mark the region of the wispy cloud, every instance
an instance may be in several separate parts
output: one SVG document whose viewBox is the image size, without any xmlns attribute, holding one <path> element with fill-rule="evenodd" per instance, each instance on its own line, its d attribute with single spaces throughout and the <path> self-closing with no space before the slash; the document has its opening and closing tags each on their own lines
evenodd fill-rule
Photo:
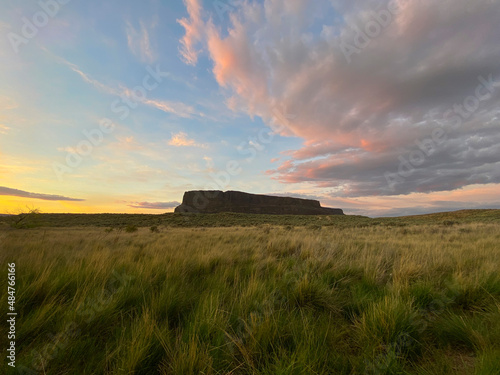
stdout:
<svg viewBox="0 0 500 375">
<path fill-rule="evenodd" d="M 57 151 L 62 152 L 74 154 L 78 153 L 77 152 L 74 148 L 70 146 L 65 146 L 67 147 L 59 147 L 58 146 Z"/>
<path fill-rule="evenodd" d="M 171 113 L 175 114 L 180 117 L 186 118 L 190 118 L 197 113 L 193 107 L 180 102 L 175 102 L 162 100 L 148 99 L 143 102 L 143 103 L 149 106 L 160 110 L 167 113 Z"/>
<path fill-rule="evenodd" d="M 0 186 L 0 195 L 13 196 L 27 198 L 46 200 L 53 201 L 84 201 L 84 199 L 79 199 L 66 197 L 58 195 L 42 194 L 38 193 L 34 193 L 16 189 L 5 187 Z"/>
<path fill-rule="evenodd" d="M 10 129 L 10 128 L 2 124 L 0 124 L 0 134 L 7 134 Z"/>
<path fill-rule="evenodd" d="M 180 39 L 181 45 L 180 53 L 186 63 L 190 65 L 196 65 L 198 58 L 198 52 L 196 49 L 196 44 L 202 39 L 202 31 L 205 26 L 201 16 L 202 8 L 200 0 L 184 0 L 190 19 L 184 18 L 176 21 L 185 28 L 185 34 L 181 40 Z"/>
<path fill-rule="evenodd" d="M 2 95 L 1 97 L 0 95 L 0 110 L 8 110 L 15 109 L 19 107 L 18 103 L 12 98 L 7 96 Z"/>
<path fill-rule="evenodd" d="M 85 82 L 91 85 L 100 91 L 104 92 L 104 93 L 112 95 L 119 96 L 123 93 L 122 90 L 111 87 L 97 80 L 92 78 L 87 74 L 82 71 L 78 66 L 70 62 L 65 59 L 55 55 L 50 51 L 44 47 L 39 47 L 48 54 L 57 62 L 70 68 L 74 72 L 78 74 L 82 79 Z"/>
<path fill-rule="evenodd" d="M 192 139 L 189 138 L 187 134 L 183 132 L 180 132 L 176 134 L 173 134 L 171 139 L 169 140 L 168 144 L 172 146 L 181 147 L 197 147 L 206 148 L 206 145 L 196 143 L 196 141 Z"/>
<path fill-rule="evenodd" d="M 174 208 L 180 205 L 180 203 L 178 202 L 172 201 L 174 202 L 135 202 L 127 206 L 134 208 L 151 209 L 169 209 Z"/>
<path fill-rule="evenodd" d="M 124 96 L 133 101 L 137 101 L 139 99 L 134 95 L 133 90 L 121 84 L 117 88 L 103 83 L 93 78 L 89 75 L 81 70 L 78 66 L 60 57 L 55 55 L 44 47 L 40 47 L 56 61 L 61 64 L 65 65 L 80 76 L 83 80 L 85 82 L 91 85 L 100 91 L 113 96 Z M 205 116 L 201 113 L 197 113 L 193 107 L 180 102 L 146 98 L 139 101 L 144 105 L 161 110 L 166 113 L 172 114 L 184 118 L 190 118 L 194 115 Z"/>
<path fill-rule="evenodd" d="M 152 47 L 151 44 L 149 32 L 145 25 L 141 19 L 139 29 L 134 28 L 134 26 L 129 22 L 127 22 L 126 29 L 128 47 L 133 54 L 139 58 L 142 62 L 146 63 L 150 63 L 155 62 L 156 56 Z"/>
<path fill-rule="evenodd" d="M 212 157 L 206 156 L 204 156 L 203 159 L 206 163 L 207 171 L 212 172 L 216 171 L 215 170 L 215 165 Z"/>
<path fill-rule="evenodd" d="M 3 123 L 5 122 L 10 123 L 12 120 L 12 116 L 9 115 L 8 112 L 9 111 L 19 108 L 19 104 L 12 98 L 4 95 L 0 95 L 0 134 L 7 134 L 11 128 Z"/>
</svg>

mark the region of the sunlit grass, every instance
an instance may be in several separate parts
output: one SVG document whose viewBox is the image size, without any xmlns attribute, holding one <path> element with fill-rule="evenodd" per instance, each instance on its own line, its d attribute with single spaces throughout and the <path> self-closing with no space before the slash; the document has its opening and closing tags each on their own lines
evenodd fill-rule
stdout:
<svg viewBox="0 0 500 375">
<path fill-rule="evenodd" d="M 107 231 L 103 228 L 45 228 L 25 230 L 3 230 L 0 258 L 3 264 L 15 262 L 17 271 L 17 364 L 48 374 L 389 374 L 395 373 L 422 374 L 454 373 L 496 374 L 499 367 L 500 333 L 500 225 L 493 223 L 463 223 L 459 224 L 351 227 L 274 226 L 214 228 L 169 228 L 160 225 L 158 233 L 145 226 L 136 232 Z M 2 294 L 0 304 L 7 307 L 7 296 Z M 7 289 L 5 277 L 0 280 L 0 288 Z M 2 337 L 6 336 L 5 325 L 1 325 Z"/>
</svg>

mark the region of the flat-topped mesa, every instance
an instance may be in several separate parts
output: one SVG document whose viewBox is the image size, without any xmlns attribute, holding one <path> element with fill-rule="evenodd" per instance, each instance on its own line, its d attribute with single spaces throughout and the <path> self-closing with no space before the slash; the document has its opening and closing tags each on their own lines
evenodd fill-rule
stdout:
<svg viewBox="0 0 500 375">
<path fill-rule="evenodd" d="M 320 202 L 315 200 L 286 197 L 273 196 L 253 194 L 235 191 L 189 191 L 184 194 L 182 204 L 175 209 L 175 213 L 216 213 L 227 212 L 257 214 L 296 215 L 345 215 L 341 209 L 321 207 Z"/>
</svg>

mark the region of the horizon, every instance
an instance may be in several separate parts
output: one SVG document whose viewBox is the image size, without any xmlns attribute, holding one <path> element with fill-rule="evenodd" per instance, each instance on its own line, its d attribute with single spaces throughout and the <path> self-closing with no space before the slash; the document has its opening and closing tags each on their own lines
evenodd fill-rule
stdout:
<svg viewBox="0 0 500 375">
<path fill-rule="evenodd" d="M 49 0 L 18 3 L 4 2 L 0 7 L 0 213 L 10 214 L 33 206 L 45 213 L 94 213 L 159 214 L 173 211 L 187 190 L 231 190 L 318 200 L 323 207 L 341 208 L 348 216 L 393 217 L 477 209 L 500 209 L 500 33 L 498 1 L 480 0 L 472 5 L 465 0 L 449 2 L 360 1 L 353 4 L 347 1 L 263 0 L 237 1 L 187 0 L 170 4 L 152 0 L 139 3 L 113 0 L 105 3 Z"/>
<path fill-rule="evenodd" d="M 344 214 L 350 216 L 364 216 L 372 219 L 383 218 L 396 218 L 416 216 L 422 216 L 440 214 L 455 213 L 467 211 L 481 211 L 500 210 L 500 209 L 491 209 L 487 208 L 473 209 L 460 208 L 446 211 L 440 211 L 419 213 L 415 213 L 408 215 L 397 215 L 375 216 L 356 215 Z M 52 212 L 41 212 L 40 210 L 39 214 L 54 215 L 62 214 L 63 215 L 159 215 L 174 214 L 173 211 L 162 212 L 148 213 L 137 213 L 115 212 L 95 212 L 91 213 L 85 212 L 80 213 L 58 212 L 60 213 Z M 10 214 L 0 213 L 0 216 L 15 216 L 19 214 L 14 213 Z M 217 215 L 225 212 L 219 213 L 202 214 L 205 215 Z M 280 215 L 266 214 L 272 216 L 282 216 Z M 302 214 L 297 216 L 303 216 Z"/>
</svg>

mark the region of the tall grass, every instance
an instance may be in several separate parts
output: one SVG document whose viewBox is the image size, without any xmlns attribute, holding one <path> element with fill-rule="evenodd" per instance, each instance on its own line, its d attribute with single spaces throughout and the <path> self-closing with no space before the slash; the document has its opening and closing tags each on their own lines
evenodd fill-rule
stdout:
<svg viewBox="0 0 500 375">
<path fill-rule="evenodd" d="M 302 227 L 160 228 L 156 231 L 141 227 L 137 232 L 106 231 L 102 228 L 54 228 L 5 231 L 0 256 L 3 265 L 15 261 L 17 272 L 17 364 L 41 374 L 422 374 L 499 374 L 500 364 L 500 247 L 500 224 L 470 223 L 450 226 L 439 225 L 396 227 L 377 226 L 364 228 Z M 0 305 L 7 307 L 7 295 L 1 294 Z M 6 274 L 0 281 L 0 288 L 6 289 Z M 6 325 L 2 323 L 0 335 L 6 338 Z M 18 373 L 5 367 L 7 373 Z"/>
</svg>

